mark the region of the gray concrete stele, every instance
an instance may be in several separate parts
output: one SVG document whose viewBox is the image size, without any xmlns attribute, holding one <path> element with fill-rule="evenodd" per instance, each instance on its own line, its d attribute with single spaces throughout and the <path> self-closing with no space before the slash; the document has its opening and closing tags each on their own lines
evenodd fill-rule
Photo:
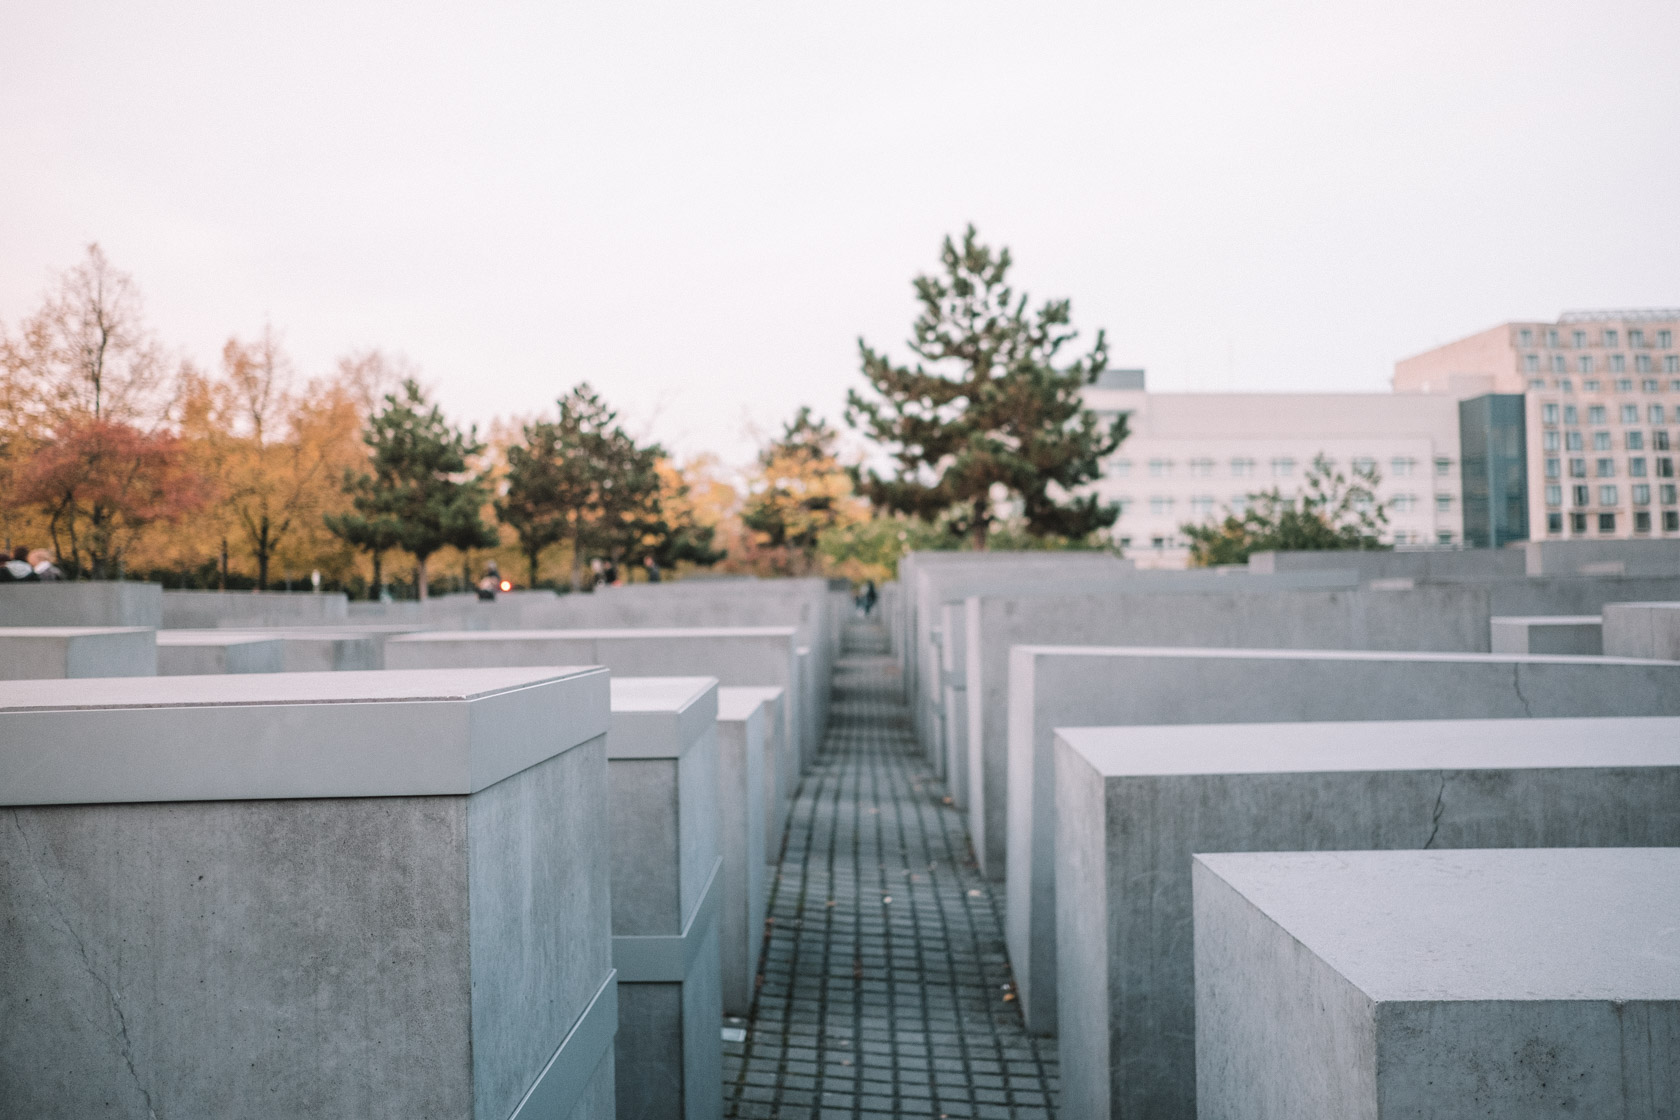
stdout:
<svg viewBox="0 0 1680 1120">
<path fill-rule="evenodd" d="M 1680 845 L 1680 718 L 1600 718 L 1269 724 L 1063 729 L 1056 736 L 1057 949 L 1061 1112 L 1093 1120 L 1135 1116 L 1188 1120 L 1196 1116 L 1195 1005 L 1190 857 L 1207 852 L 1550 847 L 1668 847 Z"/>
<path fill-rule="evenodd" d="M 614 1113 L 612 1042 L 619 1015 L 612 962 L 607 760 L 608 674 L 589 668 L 277 674 L 0 683 L 0 803 L 11 808 L 0 836 L 0 1113 L 41 1118 L 197 1116 L 252 1120 L 307 1116 L 609 1119 Z"/>
<path fill-rule="evenodd" d="M 790 627 L 664 628 L 657 629 L 483 631 L 444 631 L 412 634 L 393 638 L 384 645 L 387 668 L 441 667 L 483 665 L 600 664 L 618 677 L 713 676 L 724 686 L 778 687 L 784 690 L 779 766 L 785 761 L 791 788 L 797 783 L 807 749 L 800 745 L 800 729 L 805 726 L 800 703 L 794 629 Z"/>
<path fill-rule="evenodd" d="M 1680 1114 L 1680 889 L 1680 848 L 1226 854 L 1197 855 L 1193 862 L 1198 1120 L 1323 1120 L 1425 1116 L 1443 1120 L 1571 1120 L 1587 1116 L 1655 1120 Z"/>
<path fill-rule="evenodd" d="M 1600 655 L 1606 652 L 1603 645 L 1602 619 L 1598 616 L 1495 616 L 1490 621 L 1490 648 L 1492 653 L 1556 655 Z"/>
<path fill-rule="evenodd" d="M 282 644 L 278 638 L 235 631 L 213 630 L 164 630 L 157 633 L 158 675 L 183 676 L 282 672 L 285 668 Z"/>
<path fill-rule="evenodd" d="M 767 697 L 763 689 L 719 688 L 718 699 L 720 845 L 723 859 L 721 942 L 723 1011 L 732 1016 L 746 1016 L 750 1010 L 766 918 L 767 886 L 764 765 L 767 729 L 777 697 Z"/>
<path fill-rule="evenodd" d="M 1680 665 L 1597 657 L 1529 657 L 1513 655 L 1345 651 L 1239 650 L 1018 646 L 1011 653 L 1009 720 L 1009 878 L 1006 885 L 1008 942 L 1024 1014 L 1034 1032 L 1053 1032 L 1056 1020 L 1056 939 L 1054 731 L 1057 727 L 1370 720 L 1451 719 L 1680 714 Z"/>
<path fill-rule="evenodd" d="M 718 1120 L 722 1114 L 722 1086 L 720 913 L 724 896 L 719 809 L 718 683 L 711 677 L 683 678 L 615 678 L 612 683 L 612 720 L 607 742 L 611 813 L 613 955 L 619 975 L 619 1032 L 616 1044 L 618 1113 L 625 1120 Z"/>
<path fill-rule="evenodd" d="M 1680 602 L 1626 602 L 1606 604 L 1603 609 L 1603 631 L 1604 653 L 1615 656 L 1638 657 L 1680 661 Z"/>
<path fill-rule="evenodd" d="M 0 680 L 155 676 L 157 672 L 157 652 L 152 629 L 127 627 L 60 626 L 56 627 L 0 627 Z"/>
</svg>

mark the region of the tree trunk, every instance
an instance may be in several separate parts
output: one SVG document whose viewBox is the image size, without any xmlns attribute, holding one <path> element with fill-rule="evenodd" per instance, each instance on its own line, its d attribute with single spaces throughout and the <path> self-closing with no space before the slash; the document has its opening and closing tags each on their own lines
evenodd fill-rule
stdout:
<svg viewBox="0 0 1680 1120">
<path fill-rule="evenodd" d="M 265 512 L 258 522 L 258 532 L 253 542 L 258 567 L 257 590 L 262 591 L 268 590 L 271 554 L 273 550 L 268 516 Z"/>
<path fill-rule="evenodd" d="M 987 551 L 987 538 L 989 526 L 989 511 L 987 502 L 983 499 L 977 499 L 974 504 L 974 522 L 971 535 L 975 551 Z"/>
<path fill-rule="evenodd" d="M 428 595 L 427 558 L 423 556 L 416 556 L 416 571 L 417 593 L 419 601 L 423 603 L 428 601 Z"/>
<path fill-rule="evenodd" d="M 225 535 L 220 542 L 219 590 L 226 592 L 229 567 L 228 545 Z"/>
<path fill-rule="evenodd" d="M 527 553 L 529 572 L 528 589 L 535 589 L 538 584 L 540 557 L 540 550 Z"/>
<path fill-rule="evenodd" d="M 574 593 L 579 592 L 582 586 L 582 563 L 579 527 L 577 523 L 578 513 L 574 510 L 573 519 L 573 528 L 571 538 L 572 549 L 571 570 L 571 588 Z"/>
<path fill-rule="evenodd" d="M 369 601 L 375 601 L 379 600 L 382 587 L 382 549 L 375 549 L 371 551 L 372 563 L 372 581 L 369 593 Z"/>
</svg>

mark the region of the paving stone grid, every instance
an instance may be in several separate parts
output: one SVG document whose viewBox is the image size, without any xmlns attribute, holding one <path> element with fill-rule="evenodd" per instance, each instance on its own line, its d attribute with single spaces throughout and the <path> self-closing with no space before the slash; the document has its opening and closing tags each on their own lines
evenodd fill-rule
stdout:
<svg viewBox="0 0 1680 1120">
<path fill-rule="evenodd" d="M 952 809 L 913 742 L 895 663 L 883 655 L 887 637 L 878 626 L 852 625 L 836 673 L 829 731 L 816 764 L 799 787 L 772 895 L 759 989 L 742 1042 L 725 1043 L 725 1114 L 732 1117 L 948 1117 L 1028 1120 L 1052 1117 L 1057 1080 L 1055 1043 L 1028 1036 L 1014 999 L 1002 928 L 1001 896 L 973 864 L 962 815 Z"/>
</svg>

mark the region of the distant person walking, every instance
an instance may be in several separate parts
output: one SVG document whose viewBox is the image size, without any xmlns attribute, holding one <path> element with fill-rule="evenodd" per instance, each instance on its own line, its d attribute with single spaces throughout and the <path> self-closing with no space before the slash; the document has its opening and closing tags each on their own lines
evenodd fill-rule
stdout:
<svg viewBox="0 0 1680 1120">
<path fill-rule="evenodd" d="M 477 586 L 477 598 L 482 601 L 494 601 L 500 588 L 500 577 L 498 568 L 495 562 L 491 561 L 487 567 L 486 573 Z"/>
<path fill-rule="evenodd" d="M 13 556 L 0 566 L 0 582 L 11 582 L 40 581 L 39 576 L 29 562 L 29 549 L 25 546 L 18 546 L 14 551 Z"/>
<path fill-rule="evenodd" d="M 643 565 L 646 571 L 647 579 L 648 583 L 658 583 L 662 581 L 662 573 L 655 559 L 650 555 L 643 558 Z"/>
<path fill-rule="evenodd" d="M 869 618 L 878 600 L 878 594 L 873 579 L 866 581 L 864 588 L 859 597 L 859 603 L 865 618 Z"/>
</svg>

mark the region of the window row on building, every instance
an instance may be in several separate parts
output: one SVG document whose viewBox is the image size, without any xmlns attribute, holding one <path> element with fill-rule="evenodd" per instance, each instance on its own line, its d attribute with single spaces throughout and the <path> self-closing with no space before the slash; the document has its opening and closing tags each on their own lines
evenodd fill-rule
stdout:
<svg viewBox="0 0 1680 1120">
<path fill-rule="evenodd" d="M 1580 413 L 1578 406 L 1571 404 L 1560 405 L 1554 402 L 1546 402 L 1541 405 L 1542 421 L 1546 426 L 1557 426 L 1560 422 L 1566 426 L 1578 425 Z M 1668 424 L 1670 414 L 1676 422 L 1680 422 L 1680 406 L 1676 406 L 1672 411 L 1665 409 L 1665 405 L 1653 403 L 1645 408 L 1645 422 L 1654 425 Z M 1610 405 L 1596 404 L 1587 406 L 1588 425 L 1604 425 L 1609 423 Z M 1628 425 L 1641 423 L 1640 405 L 1629 403 L 1619 405 L 1618 414 L 1621 423 Z"/>
<path fill-rule="evenodd" d="M 1570 489 L 1571 506 L 1586 507 L 1595 504 L 1592 499 L 1596 497 L 1598 506 L 1620 506 L 1620 487 L 1614 484 L 1601 484 L 1594 495 L 1592 486 L 1585 484 L 1571 484 Z M 1652 505 L 1653 490 L 1648 482 L 1630 485 L 1631 503 L 1636 506 Z M 1656 491 L 1657 504 L 1668 506 L 1680 504 L 1677 500 L 1677 485 L 1672 484 L 1658 484 Z M 1545 488 L 1546 505 L 1554 507 L 1563 505 L 1563 488 L 1561 484 L 1548 484 Z"/>
<path fill-rule="evenodd" d="M 1559 431 L 1547 430 L 1542 433 L 1542 447 L 1545 452 L 1554 453 L 1560 450 L 1571 451 L 1586 450 L 1584 434 L 1578 430 Z M 1646 431 L 1635 429 L 1623 432 L 1623 447 L 1630 451 L 1643 451 L 1647 449 Z M 1649 450 L 1666 451 L 1672 449 L 1668 431 L 1659 429 L 1650 432 Z M 1613 433 L 1601 430 L 1592 433 L 1592 450 L 1597 451 L 1613 451 Z"/>
<path fill-rule="evenodd" d="M 1268 459 L 1269 474 L 1274 478 L 1291 478 L 1308 465 L 1288 455 Z M 1219 464 L 1211 457 L 1187 459 L 1183 464 L 1189 477 L 1215 477 Z M 1230 477 L 1256 477 L 1259 464 L 1256 459 L 1248 457 L 1233 457 L 1226 463 Z M 1417 460 L 1407 457 L 1393 457 L 1387 464 L 1391 477 L 1409 477 L 1417 471 Z M 1152 458 L 1147 461 L 1148 476 L 1157 478 L 1172 477 L 1177 463 L 1171 458 Z M 1128 458 L 1114 458 L 1107 463 L 1108 477 L 1123 478 L 1132 477 L 1134 462 Z M 1356 457 L 1351 460 L 1353 471 L 1367 473 L 1379 470 L 1379 461 L 1373 457 Z M 1452 473 L 1453 459 L 1443 457 L 1434 459 L 1435 474 L 1446 477 Z"/>
<path fill-rule="evenodd" d="M 1660 455 L 1649 459 L 1644 456 L 1629 456 L 1626 462 L 1626 475 L 1631 478 L 1655 477 L 1660 478 L 1676 478 L 1674 458 Z M 1612 457 L 1598 457 L 1593 460 L 1592 476 L 1600 478 L 1617 477 L 1617 460 Z M 1588 478 L 1588 460 L 1584 457 L 1570 457 L 1568 461 L 1568 477 L 1573 478 Z M 1558 479 L 1563 477 L 1563 459 L 1549 457 L 1545 459 L 1544 471 L 1546 479 Z"/>
<path fill-rule="evenodd" d="M 1589 524 L 1594 524 L 1599 535 L 1612 536 L 1618 534 L 1618 513 L 1614 511 L 1602 511 L 1593 516 L 1582 512 L 1572 512 L 1567 515 L 1571 534 L 1577 536 L 1587 535 Z M 1634 534 L 1649 534 L 1653 528 L 1653 512 L 1645 510 L 1634 510 L 1632 516 L 1631 523 Z M 1661 514 L 1662 531 L 1666 533 L 1680 532 L 1680 510 L 1663 510 Z M 1554 536 L 1562 534 L 1566 515 L 1560 512 L 1548 512 L 1547 516 L 1547 533 Z"/>
<path fill-rule="evenodd" d="M 1422 509 L 1423 499 L 1414 494 L 1397 494 L 1388 499 L 1387 507 L 1398 513 L 1409 513 Z M 1211 495 L 1192 495 L 1185 502 L 1192 515 L 1205 516 L 1214 513 L 1218 505 L 1218 499 Z M 1178 498 L 1171 495 L 1153 495 L 1148 500 L 1149 513 L 1159 516 L 1170 515 L 1174 512 Z M 1454 507 L 1455 495 L 1448 493 L 1437 493 L 1433 495 L 1434 509 L 1439 512 L 1450 512 Z M 1245 512 L 1249 503 L 1249 495 L 1234 495 L 1224 505 L 1238 516 Z M 1135 499 L 1127 494 L 1112 499 L 1118 504 L 1123 516 L 1137 504 Z M 1292 504 L 1292 500 L 1286 500 L 1286 504 Z"/>
<path fill-rule="evenodd" d="M 1620 328 L 1607 328 L 1602 330 L 1595 343 L 1588 330 L 1580 329 L 1570 330 L 1567 335 L 1559 328 L 1547 328 L 1544 332 L 1542 346 L 1553 349 L 1562 348 L 1566 345 L 1578 350 L 1594 346 L 1610 349 L 1622 347 L 1622 332 Z M 1631 328 L 1626 331 L 1626 345 L 1630 350 L 1648 348 L 1653 342 L 1656 349 L 1669 349 L 1673 347 L 1673 330 L 1664 328 L 1649 333 L 1642 328 Z M 1523 348 L 1535 346 L 1536 332 L 1531 328 L 1520 328 L 1518 341 Z"/>
<path fill-rule="evenodd" d="M 1574 361 L 1574 372 L 1585 375 L 1601 372 L 1616 374 L 1628 372 L 1626 356 L 1621 354 L 1609 354 L 1600 367 L 1599 359 L 1589 354 L 1581 354 Z M 1550 354 L 1549 363 L 1543 363 L 1541 355 L 1529 354 L 1524 356 L 1524 372 L 1532 374 L 1539 373 L 1546 369 L 1555 374 L 1571 373 L 1571 365 L 1566 354 Z M 1639 354 L 1634 356 L 1633 373 L 1657 373 L 1658 367 L 1653 355 Z M 1669 374 L 1680 373 L 1680 355 L 1669 354 L 1661 357 L 1661 372 Z M 1642 385 L 1642 392 L 1661 392 L 1661 383 L 1651 378 Z M 1574 391 L 1567 378 L 1559 381 L 1558 386 L 1562 391 Z M 1599 391 L 1595 382 L 1583 382 L 1583 391 Z M 1545 381 L 1531 382 L 1531 388 L 1545 389 Z M 1680 382 L 1670 382 L 1670 389 L 1676 389 Z M 1629 387 L 1618 391 L 1632 391 L 1630 379 Z"/>
</svg>

